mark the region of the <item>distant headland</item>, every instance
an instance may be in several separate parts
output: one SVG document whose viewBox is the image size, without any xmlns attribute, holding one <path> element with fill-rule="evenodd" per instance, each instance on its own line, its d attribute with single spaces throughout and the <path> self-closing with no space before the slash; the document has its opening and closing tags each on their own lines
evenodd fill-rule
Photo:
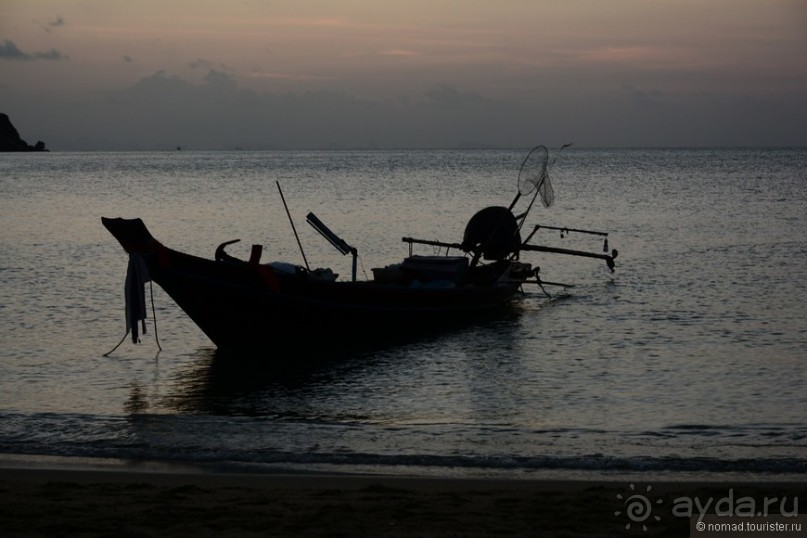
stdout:
<svg viewBox="0 0 807 538">
<path fill-rule="evenodd" d="M 34 146 L 30 145 L 24 140 L 20 136 L 17 130 L 11 122 L 7 114 L 0 112 L 0 151 L 7 152 L 50 151 L 45 148 L 45 143 L 39 140 Z"/>
</svg>

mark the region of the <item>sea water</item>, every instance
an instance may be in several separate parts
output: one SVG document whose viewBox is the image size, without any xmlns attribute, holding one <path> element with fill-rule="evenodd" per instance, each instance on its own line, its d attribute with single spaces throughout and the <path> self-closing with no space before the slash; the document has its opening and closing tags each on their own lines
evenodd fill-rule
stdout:
<svg viewBox="0 0 807 538">
<path fill-rule="evenodd" d="M 229 465 L 244 469 L 316 470 L 464 476 L 620 475 L 799 477 L 807 470 L 807 149 L 565 149 L 550 170 L 556 204 L 546 209 L 537 200 L 524 230 L 535 224 L 608 231 L 609 248 L 619 249 L 615 273 L 600 260 L 524 252 L 522 259 L 540 266 L 543 279 L 573 284 L 573 289 L 532 287 L 517 298 L 514 312 L 500 319 L 424 339 L 347 356 L 322 357 L 324 364 L 287 372 L 260 368 L 260 362 L 294 361 L 295 349 L 274 347 L 269 326 L 266 347 L 245 363 L 225 358 L 158 286 L 153 289 L 154 315 L 139 345 L 127 341 L 106 357 L 124 334 L 123 287 L 128 258 L 100 223 L 100 216 L 141 217 L 159 240 L 173 248 L 209 258 L 220 242 L 241 238 L 228 252 L 246 259 L 251 244 L 263 244 L 264 259 L 304 264 L 278 191 L 281 187 L 309 264 L 350 276 L 350 263 L 304 223 L 310 210 L 359 251 L 359 278 L 408 254 L 403 236 L 459 242 L 468 219 L 483 206 L 509 204 L 516 194 L 519 169 L 528 149 L 456 151 L 169 152 L 4 154 L 0 161 L 0 453 L 10 454 Z M 533 243 L 602 252 L 602 237 L 540 229 Z M 299 335 L 300 341 L 318 337 L 313 325 Z M 432 246 L 415 250 L 432 255 Z"/>
</svg>

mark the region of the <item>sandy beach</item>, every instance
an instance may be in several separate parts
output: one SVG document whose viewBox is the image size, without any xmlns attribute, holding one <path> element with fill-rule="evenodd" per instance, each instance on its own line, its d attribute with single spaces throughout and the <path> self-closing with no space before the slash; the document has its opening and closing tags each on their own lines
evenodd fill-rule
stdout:
<svg viewBox="0 0 807 538">
<path fill-rule="evenodd" d="M 159 471 L 27 468 L 18 466 L 0 468 L 0 524 L 3 536 L 108 536 L 131 537 L 168 536 L 365 536 L 370 537 L 593 536 L 618 536 L 638 533 L 644 536 L 689 536 L 689 519 L 670 515 L 674 500 L 683 496 L 723 498 L 731 491 L 732 498 L 773 496 L 806 497 L 807 483 L 756 482 L 693 484 L 670 482 L 654 484 L 649 492 L 643 483 L 631 491 L 627 482 L 417 478 L 357 475 L 200 473 Z M 644 494 L 654 505 L 653 515 L 642 521 L 628 520 L 624 500 L 632 493 Z"/>
</svg>

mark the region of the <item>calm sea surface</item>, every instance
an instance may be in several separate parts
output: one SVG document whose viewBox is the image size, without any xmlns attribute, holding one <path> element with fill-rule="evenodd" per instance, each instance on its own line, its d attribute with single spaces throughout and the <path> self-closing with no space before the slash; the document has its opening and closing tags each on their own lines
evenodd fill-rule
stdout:
<svg viewBox="0 0 807 538">
<path fill-rule="evenodd" d="M 563 153 L 552 171 L 556 205 L 535 208 L 528 223 L 604 230 L 620 253 L 613 275 L 601 261 L 550 255 L 523 257 L 541 267 L 544 279 L 576 284 L 570 291 L 554 289 L 551 301 L 537 290 L 519 298 L 515 314 L 503 319 L 425 340 L 333 360 L 333 364 L 282 375 L 228 363 L 160 288 L 153 289 L 161 354 L 151 326 L 139 346 L 127 341 L 109 357 L 102 356 L 124 336 L 123 289 L 127 255 L 101 225 L 100 216 L 141 217 L 164 245 L 208 257 L 220 242 L 241 237 L 228 251 L 245 258 L 252 243 L 264 244 L 264 260 L 302 261 L 274 182 L 280 181 L 310 263 L 349 275 L 351 264 L 303 222 L 311 210 L 360 252 L 359 276 L 408 254 L 402 236 L 459 241 L 469 216 L 487 205 L 507 205 L 515 195 L 518 170 L 527 150 L 421 151 L 92 153 L 4 154 L 0 164 L 0 453 L 234 464 L 244 469 L 335 470 L 436 475 L 576 476 L 636 473 L 687 476 L 805 476 L 807 463 L 807 149 L 591 150 L 571 148 Z M 538 243 L 602 251 L 599 238 L 539 231 Z M 294 357 L 295 350 L 267 346 L 264 357 Z"/>
</svg>

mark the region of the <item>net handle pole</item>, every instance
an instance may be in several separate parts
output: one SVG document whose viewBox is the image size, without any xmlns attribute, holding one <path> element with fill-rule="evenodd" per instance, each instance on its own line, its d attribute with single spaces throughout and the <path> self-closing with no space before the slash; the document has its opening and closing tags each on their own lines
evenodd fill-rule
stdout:
<svg viewBox="0 0 807 538">
<path fill-rule="evenodd" d="M 533 206 L 536 199 L 540 193 L 541 188 L 548 175 L 548 169 L 545 169 L 543 174 L 536 188 L 535 189 L 534 194 L 525 212 L 519 216 L 520 220 L 518 226 L 518 232 L 522 229 L 524 223 Z"/>
<path fill-rule="evenodd" d="M 520 190 L 519 190 L 513 200 L 510 204 L 508 208 L 509 211 L 511 211 L 519 200 L 522 195 L 521 194 Z"/>
</svg>

